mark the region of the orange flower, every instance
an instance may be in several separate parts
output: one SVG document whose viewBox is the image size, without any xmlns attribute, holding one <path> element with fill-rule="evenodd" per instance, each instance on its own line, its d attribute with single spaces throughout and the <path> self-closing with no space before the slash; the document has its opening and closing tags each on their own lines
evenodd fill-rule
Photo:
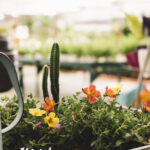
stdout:
<svg viewBox="0 0 150 150">
<path fill-rule="evenodd" d="M 148 143 L 150 144 L 150 136 L 148 139 Z"/>
<path fill-rule="evenodd" d="M 142 104 L 146 111 L 149 112 L 150 112 L 150 105 L 149 107 L 148 103 L 144 103 Z"/>
<path fill-rule="evenodd" d="M 105 96 L 106 95 L 112 98 L 115 98 L 117 96 L 113 93 L 115 92 L 111 89 L 107 87 L 109 86 L 106 86 L 105 92 Z"/>
<path fill-rule="evenodd" d="M 142 105 L 145 103 L 146 103 L 146 105 L 150 107 L 150 91 L 149 91 L 146 89 L 144 89 L 140 94 L 140 101 Z"/>
<path fill-rule="evenodd" d="M 54 100 L 50 100 L 47 96 L 45 99 L 46 102 L 43 104 L 43 108 L 47 111 L 45 112 L 49 113 L 49 111 L 53 111 L 54 110 L 55 102 Z"/>
<path fill-rule="evenodd" d="M 72 117 L 74 120 L 77 116 L 77 114 L 76 116 L 74 111 L 72 111 Z"/>
<path fill-rule="evenodd" d="M 96 91 L 96 89 L 95 85 L 90 85 L 89 88 L 84 88 L 83 91 L 87 96 L 88 102 L 90 99 L 91 103 L 95 103 L 96 102 L 98 97 L 100 97 L 101 94 L 100 91 Z"/>
</svg>

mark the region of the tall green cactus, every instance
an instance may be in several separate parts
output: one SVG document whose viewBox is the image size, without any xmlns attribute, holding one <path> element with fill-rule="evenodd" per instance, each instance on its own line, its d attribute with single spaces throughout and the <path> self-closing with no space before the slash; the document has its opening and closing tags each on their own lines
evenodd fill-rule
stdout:
<svg viewBox="0 0 150 150">
<path fill-rule="evenodd" d="M 49 97 L 49 95 L 47 87 L 48 71 L 48 66 L 46 65 L 44 65 L 43 69 L 43 73 L 42 86 L 43 93 L 44 101 L 46 97 Z"/>
<path fill-rule="evenodd" d="M 50 77 L 51 87 L 51 91 L 53 98 L 57 104 L 58 101 L 59 103 L 59 65 L 60 67 L 59 63 L 59 59 L 60 55 L 59 45 L 56 43 L 54 43 L 52 47 L 50 59 Z M 43 69 L 43 73 L 42 86 L 44 101 L 46 97 L 49 97 L 49 95 L 47 87 L 48 70 L 48 67 L 46 64 Z"/>
<path fill-rule="evenodd" d="M 59 103 L 59 66 L 60 68 L 59 60 L 60 54 L 59 45 L 56 43 L 54 43 L 52 47 L 50 61 L 50 75 L 51 87 L 51 91 L 53 98 L 57 104 L 58 101 Z"/>
</svg>

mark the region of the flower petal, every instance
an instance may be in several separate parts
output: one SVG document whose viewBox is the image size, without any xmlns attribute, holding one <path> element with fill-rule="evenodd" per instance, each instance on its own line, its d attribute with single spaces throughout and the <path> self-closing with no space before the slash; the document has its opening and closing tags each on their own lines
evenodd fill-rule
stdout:
<svg viewBox="0 0 150 150">
<path fill-rule="evenodd" d="M 149 112 L 150 112 L 150 107 L 145 107 L 146 111 Z"/>
<path fill-rule="evenodd" d="M 44 120 L 47 124 L 49 121 L 49 117 L 47 115 L 44 119 Z"/>
<path fill-rule="evenodd" d="M 119 93 L 121 91 L 122 85 L 120 85 L 114 88 L 112 88 L 115 95 Z"/>
<path fill-rule="evenodd" d="M 45 103 L 43 103 L 43 108 L 46 109 L 47 109 L 48 105 Z"/>
<path fill-rule="evenodd" d="M 46 96 L 45 101 L 48 105 L 50 101 L 49 97 L 48 96 L 47 98 Z"/>
<path fill-rule="evenodd" d="M 55 113 L 53 112 L 52 111 L 49 115 L 50 118 L 54 118 L 55 117 Z"/>
<path fill-rule="evenodd" d="M 53 127 L 57 124 L 59 124 L 59 118 L 55 117 L 57 118 L 53 118 L 52 123 Z"/>
<path fill-rule="evenodd" d="M 87 100 L 90 100 L 91 97 L 88 95 L 87 96 Z"/>
<path fill-rule="evenodd" d="M 89 90 L 88 88 L 84 88 L 83 91 L 85 94 L 88 94 Z"/>
<path fill-rule="evenodd" d="M 94 95 L 96 97 L 100 97 L 101 94 L 100 91 L 96 91 Z"/>
<path fill-rule="evenodd" d="M 89 88 L 90 91 L 95 91 L 96 88 L 95 85 L 90 85 Z"/>
<path fill-rule="evenodd" d="M 97 102 L 97 99 L 94 97 L 91 98 L 91 103 L 93 103 Z"/>
<path fill-rule="evenodd" d="M 29 113 L 32 114 L 33 114 L 34 110 L 35 109 L 29 109 Z"/>
<path fill-rule="evenodd" d="M 56 128 L 57 128 L 58 132 L 60 132 L 62 127 L 61 124 L 57 124 L 53 127 Z"/>
<path fill-rule="evenodd" d="M 148 139 L 148 143 L 150 144 L 150 136 Z"/>
<path fill-rule="evenodd" d="M 34 116 L 41 116 L 46 113 L 44 110 L 41 110 L 37 108 L 33 109 L 29 109 L 29 113 L 33 115 Z"/>
</svg>

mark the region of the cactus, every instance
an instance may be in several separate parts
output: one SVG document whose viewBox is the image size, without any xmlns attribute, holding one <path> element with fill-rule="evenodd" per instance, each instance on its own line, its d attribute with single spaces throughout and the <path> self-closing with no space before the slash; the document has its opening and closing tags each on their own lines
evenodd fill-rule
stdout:
<svg viewBox="0 0 150 150">
<path fill-rule="evenodd" d="M 53 98 L 54 99 L 56 103 L 59 102 L 59 54 L 60 56 L 59 45 L 56 43 L 54 43 L 52 47 L 50 59 L 50 77 L 51 87 L 51 91 Z M 43 75 L 42 86 L 44 101 L 46 97 L 49 97 L 49 95 L 47 87 L 48 70 L 48 67 L 46 64 L 43 69 Z"/>
<path fill-rule="evenodd" d="M 47 87 L 48 71 L 48 66 L 46 65 L 44 65 L 43 69 L 43 73 L 42 86 L 43 93 L 44 101 L 46 97 L 49 97 L 49 95 Z"/>
<path fill-rule="evenodd" d="M 50 61 L 50 75 L 51 87 L 51 91 L 53 98 L 57 104 L 58 101 L 59 103 L 59 55 L 60 57 L 59 45 L 56 43 L 54 43 L 52 47 Z"/>
</svg>

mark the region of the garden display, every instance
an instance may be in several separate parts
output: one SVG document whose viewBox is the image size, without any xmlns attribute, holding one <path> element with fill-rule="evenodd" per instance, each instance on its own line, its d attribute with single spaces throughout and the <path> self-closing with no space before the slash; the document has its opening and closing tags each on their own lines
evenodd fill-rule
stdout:
<svg viewBox="0 0 150 150">
<path fill-rule="evenodd" d="M 81 31 L 76 31 L 72 26 L 68 26 L 64 29 L 59 29 L 59 33 L 56 38 L 61 45 L 61 53 L 65 55 L 73 55 L 77 57 L 77 58 L 86 56 L 94 58 L 96 59 L 102 57 L 114 57 L 120 54 L 124 55 L 130 52 L 135 51 L 137 46 L 141 44 L 145 44 L 145 38 L 141 38 L 142 26 L 141 22 L 135 17 L 128 15 L 130 19 L 125 20 L 123 24 L 120 25 L 118 29 L 113 28 L 113 22 L 112 25 L 112 30 L 105 33 L 97 31 L 93 32 L 86 33 Z M 26 55 L 33 58 L 41 56 L 39 57 L 47 58 L 49 51 L 49 41 L 53 41 L 53 22 L 52 18 L 45 16 L 31 16 L 29 17 L 23 16 L 19 18 L 20 26 L 26 26 L 29 31 L 29 37 L 25 39 L 21 39 L 17 38 L 13 39 L 13 46 L 12 44 L 13 49 L 17 49 L 22 56 Z M 133 27 L 132 21 L 135 25 Z M 128 24 L 128 20 L 131 20 Z M 118 24 L 120 22 L 114 22 Z M 141 30 L 138 35 L 138 31 Z M 13 25 L 17 28 L 17 26 Z"/>
<path fill-rule="evenodd" d="M 150 107 L 149 102 L 145 99 L 142 101 L 140 109 L 134 109 L 131 107 L 124 107 L 117 102 L 117 99 L 120 94 L 122 86 L 120 85 L 113 88 L 106 86 L 104 94 L 96 89 L 95 85 L 92 84 L 88 87 L 84 87 L 70 97 L 68 96 L 61 99 L 59 97 L 59 57 L 60 53 L 58 44 L 54 43 L 51 51 L 50 66 L 44 66 L 43 71 L 42 89 L 43 91 L 43 99 L 37 99 L 31 94 L 30 94 L 24 98 L 24 112 L 22 118 L 16 127 L 3 135 L 3 144 L 4 150 L 8 150 L 12 149 L 15 150 L 25 148 L 37 150 L 47 150 L 50 148 L 53 150 L 125 150 L 150 144 Z M 13 98 L 3 97 L 1 100 L 3 105 L 0 106 L 2 124 L 3 128 L 7 126 L 12 122 L 18 111 L 17 97 L 15 95 Z M 51 82 L 51 95 L 48 90 L 48 81 L 49 77 Z M 143 97 L 147 98 L 147 95 Z"/>
</svg>

